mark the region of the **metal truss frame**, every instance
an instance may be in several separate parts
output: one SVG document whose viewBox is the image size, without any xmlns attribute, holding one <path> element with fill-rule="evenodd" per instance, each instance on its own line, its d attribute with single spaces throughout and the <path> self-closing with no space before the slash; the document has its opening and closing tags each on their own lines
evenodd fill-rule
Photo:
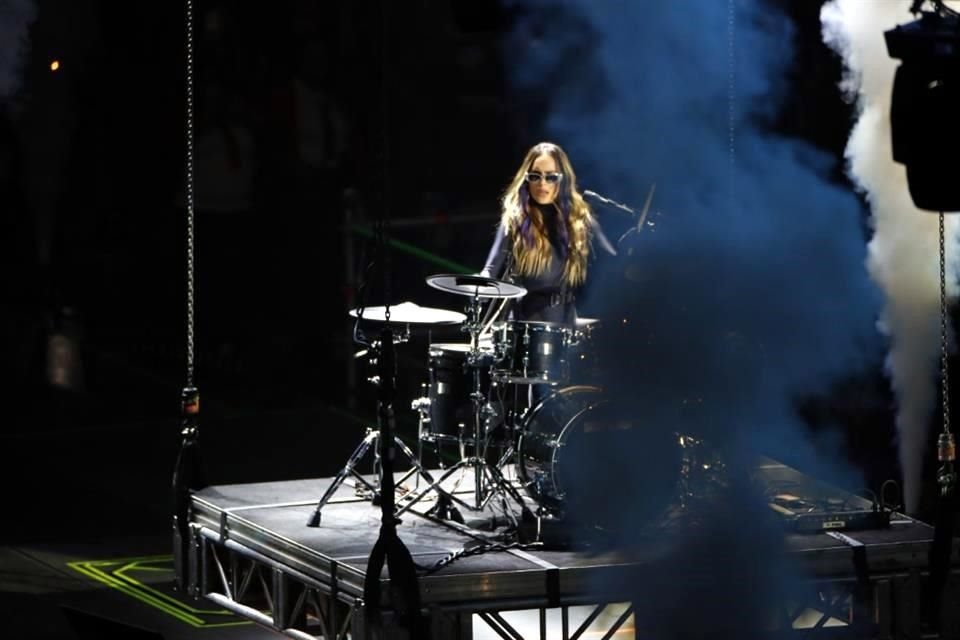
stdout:
<svg viewBox="0 0 960 640">
<path fill-rule="evenodd" d="M 223 539 L 208 529 L 195 526 L 191 554 L 194 560 L 189 582 L 191 595 L 206 597 L 225 609 L 280 634 L 301 640 L 322 638 L 326 640 L 345 640 L 352 637 L 351 628 L 362 604 L 360 598 L 339 592 L 336 577 L 326 584 L 291 568 L 232 540 Z"/>
<path fill-rule="evenodd" d="M 633 607 L 629 606 L 605 629 L 589 629 L 603 613 L 610 607 L 612 603 L 601 603 L 592 606 L 590 613 L 571 634 L 570 629 L 569 604 L 559 607 L 561 614 L 561 636 L 563 640 L 579 640 L 589 630 L 593 638 L 597 633 L 602 632 L 601 640 L 609 640 L 620 629 L 633 613 Z M 499 636 L 507 640 L 524 640 L 523 636 L 497 611 L 480 611 L 475 614 Z M 543 640 L 547 639 L 547 607 L 539 607 L 537 610 L 539 618 L 539 638 Z"/>
<path fill-rule="evenodd" d="M 366 640 L 375 636 L 366 624 L 363 599 L 355 594 L 341 591 L 335 571 L 325 583 L 202 526 L 193 525 L 188 563 L 188 593 L 194 597 L 203 597 L 274 632 L 299 640 Z M 922 628 L 920 613 L 925 573 L 917 569 L 867 577 L 844 577 L 812 579 L 807 599 L 782 604 L 765 623 L 772 637 L 802 637 L 809 640 L 871 637 L 880 640 L 907 638 L 960 638 L 960 609 L 945 605 L 938 635 Z M 630 605 L 603 629 L 596 628 L 597 619 L 622 599 L 610 598 L 604 602 L 574 602 L 555 605 L 542 601 L 518 603 L 509 601 L 429 606 L 430 638 L 449 640 L 472 640 L 474 616 L 503 640 L 527 640 L 503 615 L 510 611 L 536 611 L 539 616 L 539 640 L 547 640 L 547 611 L 560 609 L 562 640 L 578 640 L 586 634 L 608 640 L 621 630 L 635 610 Z M 393 613 L 384 611 L 382 625 L 375 637 L 387 640 L 406 638 L 405 633 L 389 623 Z M 947 604 L 960 599 L 960 570 L 954 569 L 948 580 L 943 600 Z M 591 606 L 589 614 L 575 629 L 571 629 L 570 608 Z M 650 635 L 640 620 L 633 635 L 638 638 Z"/>
</svg>

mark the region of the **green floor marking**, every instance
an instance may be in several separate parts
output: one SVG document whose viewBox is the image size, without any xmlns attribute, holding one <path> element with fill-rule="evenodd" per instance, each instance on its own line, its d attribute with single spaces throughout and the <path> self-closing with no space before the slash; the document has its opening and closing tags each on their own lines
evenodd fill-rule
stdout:
<svg viewBox="0 0 960 640">
<path fill-rule="evenodd" d="M 231 612 L 223 609 L 210 609 L 194 606 L 173 591 L 173 557 L 169 555 L 161 556 L 71 562 L 67 563 L 70 568 L 85 576 L 157 609 L 196 628 L 218 628 L 254 624 L 250 621 L 242 620 L 224 620 L 238 617 Z M 159 589 L 137 578 L 137 573 L 156 574 L 166 573 L 170 575 L 170 580 L 165 582 L 170 586 L 169 592 Z"/>
</svg>

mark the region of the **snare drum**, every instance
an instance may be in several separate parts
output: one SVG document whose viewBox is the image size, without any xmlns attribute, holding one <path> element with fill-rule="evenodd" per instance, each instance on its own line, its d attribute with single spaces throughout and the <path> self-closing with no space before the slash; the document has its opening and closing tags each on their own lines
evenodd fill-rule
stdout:
<svg viewBox="0 0 960 640">
<path fill-rule="evenodd" d="M 512 383 L 529 384 L 562 384 L 569 380 L 568 350 L 574 337 L 574 330 L 562 324 L 547 322 L 525 321 L 514 321 L 497 324 L 493 328 L 493 346 L 495 357 L 493 373 L 496 378 Z"/>
</svg>

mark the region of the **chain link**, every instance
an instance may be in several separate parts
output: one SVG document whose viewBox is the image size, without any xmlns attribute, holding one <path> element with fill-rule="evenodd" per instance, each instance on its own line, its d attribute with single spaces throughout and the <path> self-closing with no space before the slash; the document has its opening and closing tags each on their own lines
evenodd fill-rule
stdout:
<svg viewBox="0 0 960 640">
<path fill-rule="evenodd" d="M 186 201 L 187 223 L 186 306 L 186 336 L 187 342 L 186 365 L 186 387 L 194 387 L 195 349 L 194 320 L 195 307 L 194 274 L 195 237 L 194 222 L 194 82 L 193 59 L 194 51 L 193 14 L 193 0 L 186 0 Z"/>
<path fill-rule="evenodd" d="M 393 3 L 382 3 L 381 8 L 381 22 L 382 36 L 380 42 L 379 60 L 380 68 L 380 131 L 382 147 L 381 151 L 382 189 L 380 205 L 381 209 L 379 218 L 380 224 L 379 246 L 381 265 L 384 277 L 385 317 L 386 326 L 390 328 L 392 290 L 391 289 L 392 267 L 387 239 L 387 229 L 390 223 L 390 206 L 392 195 L 390 180 L 391 162 L 389 131 L 389 104 L 388 100 L 390 91 L 387 56 L 389 51 L 389 8 Z"/>
<path fill-rule="evenodd" d="M 941 381 L 943 424 L 943 433 L 950 433 L 950 419 L 948 353 L 947 318 L 948 317 L 946 287 L 945 250 L 945 219 L 944 212 L 939 212 L 939 264 L 940 286 L 940 320 L 941 354 Z"/>
</svg>

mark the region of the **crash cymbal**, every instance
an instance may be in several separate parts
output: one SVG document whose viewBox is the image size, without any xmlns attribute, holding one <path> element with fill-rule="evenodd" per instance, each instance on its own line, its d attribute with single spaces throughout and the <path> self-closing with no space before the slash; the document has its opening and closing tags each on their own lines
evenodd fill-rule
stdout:
<svg viewBox="0 0 960 640">
<path fill-rule="evenodd" d="M 459 312 L 436 308 L 423 307 L 411 302 L 403 302 L 398 304 L 389 306 L 390 316 L 390 322 L 400 324 L 458 324 L 463 322 L 466 318 L 465 314 Z M 387 306 L 378 306 L 362 308 L 362 320 L 385 322 Z M 358 317 L 360 309 L 353 309 L 348 312 L 353 317 Z"/>
<path fill-rule="evenodd" d="M 427 277 L 426 281 L 429 286 L 446 292 L 482 298 L 517 298 L 526 294 L 526 289 L 522 286 L 488 277 L 476 275 L 454 274 L 438 274 Z"/>
</svg>

